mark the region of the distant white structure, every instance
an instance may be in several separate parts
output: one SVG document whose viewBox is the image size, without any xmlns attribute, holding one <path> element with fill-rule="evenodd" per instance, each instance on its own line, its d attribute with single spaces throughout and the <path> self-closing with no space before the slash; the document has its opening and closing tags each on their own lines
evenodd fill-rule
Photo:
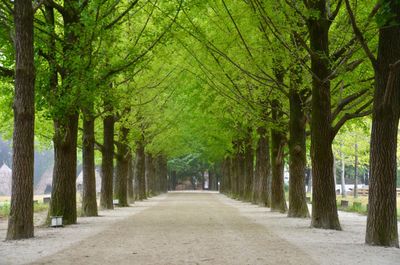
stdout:
<svg viewBox="0 0 400 265">
<path fill-rule="evenodd" d="M 100 173 L 96 168 L 95 172 L 96 184 L 96 192 L 101 192 L 101 178 Z M 81 171 L 77 178 L 76 183 L 77 191 L 82 191 L 83 187 L 83 171 Z"/>
<path fill-rule="evenodd" d="M 40 179 L 40 182 L 36 185 L 35 189 L 34 194 L 50 194 L 52 189 L 53 171 L 53 167 L 50 167 L 44 172 Z"/>
<path fill-rule="evenodd" d="M 0 195 L 5 196 L 11 196 L 12 182 L 12 170 L 5 164 L 3 164 L 0 169 Z"/>
</svg>

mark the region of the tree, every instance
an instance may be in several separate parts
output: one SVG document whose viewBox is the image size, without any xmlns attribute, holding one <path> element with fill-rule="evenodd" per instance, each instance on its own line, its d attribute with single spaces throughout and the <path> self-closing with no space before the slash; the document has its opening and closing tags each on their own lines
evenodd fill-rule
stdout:
<svg viewBox="0 0 400 265">
<path fill-rule="evenodd" d="M 25 0 L 16 0 L 14 10 L 15 36 L 16 61 L 15 64 L 15 94 L 13 107 L 14 111 L 13 157 L 12 186 L 12 193 L 10 215 L 8 223 L 7 236 L 8 240 L 27 238 L 34 237 L 33 218 L 33 185 L 34 163 L 34 125 L 35 107 L 34 103 L 35 95 L 34 89 L 35 79 L 34 56 L 33 29 L 33 21 L 34 13 L 31 1 Z"/>
<path fill-rule="evenodd" d="M 375 89 L 372 116 L 372 124 L 370 150 L 369 207 L 367 220 L 366 243 L 372 245 L 390 246 L 399 247 L 398 236 L 396 201 L 396 159 L 398 126 L 400 111 L 400 96 L 399 92 L 400 82 L 400 3 L 391 0 L 379 1 L 372 11 L 372 15 L 378 12 L 379 39 L 378 43 L 377 56 L 373 54 L 364 36 L 357 23 L 349 0 L 345 0 L 347 9 L 354 32 L 371 63 L 375 74 Z"/>
</svg>

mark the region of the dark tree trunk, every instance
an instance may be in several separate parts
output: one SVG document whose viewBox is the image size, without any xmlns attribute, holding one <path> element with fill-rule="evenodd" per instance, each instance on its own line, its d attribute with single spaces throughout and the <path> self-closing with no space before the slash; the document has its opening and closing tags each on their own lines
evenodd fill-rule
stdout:
<svg viewBox="0 0 400 265">
<path fill-rule="evenodd" d="M 137 175 L 138 185 L 138 193 L 139 191 L 138 198 L 139 200 L 143 200 L 147 199 L 146 188 L 145 166 L 145 157 L 144 146 L 143 144 L 141 141 L 137 142 L 136 153 L 135 167 L 135 171 Z"/>
<path fill-rule="evenodd" d="M 270 153 L 269 136 L 266 130 L 261 138 L 262 138 L 259 143 L 260 147 L 260 167 L 260 176 L 259 195 L 259 199 L 258 204 L 265 207 L 271 207 L 271 181 L 272 183 L 271 174 L 271 162 Z"/>
<path fill-rule="evenodd" d="M 223 183 L 225 184 L 221 187 L 221 192 L 225 194 L 228 194 L 232 192 L 232 186 L 231 179 L 232 181 L 231 161 L 232 161 L 230 157 L 226 157 L 228 158 L 225 158 L 223 166 L 224 170 L 223 179 L 224 179 Z"/>
<path fill-rule="evenodd" d="M 396 157 L 400 99 L 400 67 L 399 63 L 400 57 L 400 6 L 397 1 L 386 1 L 389 5 L 390 9 L 395 18 L 389 20 L 387 25 L 383 26 L 379 31 L 379 37 L 378 54 L 375 73 L 375 92 L 374 96 L 372 126 L 370 148 L 370 162 L 369 195 L 368 212 L 366 236 L 366 243 L 371 245 L 390 246 L 399 247 L 396 201 Z M 392 65 L 397 62 L 397 66 Z"/>
<path fill-rule="evenodd" d="M 282 128 L 275 128 L 271 130 L 271 161 L 272 171 L 271 194 L 271 211 L 278 211 L 284 214 L 287 210 L 284 187 L 284 147 L 286 143 L 286 136 Z M 272 118 L 276 123 L 278 127 L 278 125 L 282 116 L 280 103 L 276 100 L 274 100 L 272 108 Z"/>
<path fill-rule="evenodd" d="M 244 165 L 244 195 L 243 199 L 246 201 L 251 201 L 252 195 L 252 185 L 254 174 L 254 152 L 252 146 L 252 141 L 251 130 L 249 127 L 245 141 Z"/>
<path fill-rule="evenodd" d="M 66 225 L 71 224 L 75 224 L 77 219 L 76 198 L 76 179 L 77 157 L 77 139 L 78 121 L 79 115 L 76 113 L 69 116 L 65 122 L 59 121 L 54 121 L 55 134 L 53 139 L 54 145 L 54 158 L 53 183 L 49 216 L 63 216 L 63 223 Z"/>
<path fill-rule="evenodd" d="M 15 39 L 16 59 L 15 88 L 14 105 L 13 103 L 14 115 L 13 150 L 12 179 L 12 190 L 10 216 L 8 221 L 7 240 L 13 240 L 25 238 L 29 238 L 34 236 L 33 218 L 33 185 L 34 163 L 34 123 L 35 107 L 34 102 L 35 96 L 34 89 L 35 77 L 33 43 L 33 15 L 32 2 L 27 0 L 16 0 L 14 7 Z"/>
<path fill-rule="evenodd" d="M 129 162 L 131 158 L 130 150 L 126 143 L 129 130 L 123 126 L 120 130 L 119 144 L 118 142 L 117 148 L 118 152 L 116 158 L 116 169 L 115 188 L 115 192 L 114 196 L 118 201 L 118 206 L 123 207 L 129 206 L 128 202 L 127 189 L 127 185 L 129 166 Z"/>
<path fill-rule="evenodd" d="M 262 206 L 270 206 L 270 187 L 268 184 L 270 177 L 270 162 L 269 147 L 267 131 L 264 127 L 258 127 L 257 131 L 259 135 L 259 139 L 257 144 L 256 155 L 256 169 L 255 178 L 254 191 L 253 202 Z"/>
<path fill-rule="evenodd" d="M 128 201 L 131 205 L 132 204 L 135 202 L 134 183 L 134 161 L 132 155 L 129 156 L 128 167 L 128 181 L 127 185 L 128 193 Z"/>
<path fill-rule="evenodd" d="M 308 24 L 310 35 L 310 49 L 314 54 L 311 58 L 311 69 L 313 73 L 312 93 L 311 150 L 313 189 L 312 217 L 311 226 L 317 228 L 332 229 L 341 230 L 337 212 L 335 186 L 334 188 L 332 143 L 333 137 L 331 110 L 330 81 L 329 77 L 331 73 L 329 58 L 329 29 L 331 21 L 328 18 L 326 0 L 317 0 L 310 2 L 309 8 L 314 11 L 318 11 L 319 15 L 309 19 Z"/>
<path fill-rule="evenodd" d="M 305 182 L 306 154 L 306 118 L 303 109 L 301 97 L 298 91 L 291 88 L 289 97 L 290 107 L 290 111 L 289 130 L 290 134 L 289 145 L 289 160 L 290 158 L 289 167 L 290 174 L 289 183 L 289 206 L 288 217 L 298 217 L 302 218 L 309 217 L 309 213 L 306 201 Z"/>
<path fill-rule="evenodd" d="M 168 192 L 168 172 L 167 157 L 163 156 L 161 156 L 161 175 L 160 177 L 162 181 L 161 180 L 162 185 L 161 188 L 161 192 Z"/>
<path fill-rule="evenodd" d="M 145 176 L 147 180 L 147 191 L 148 189 L 147 195 L 149 196 L 153 196 L 155 193 L 155 175 L 154 160 L 152 155 L 148 153 L 146 153 L 145 156 Z"/>
<path fill-rule="evenodd" d="M 83 186 L 82 209 L 82 216 L 97 216 L 98 214 L 96 192 L 95 165 L 95 158 L 94 149 L 95 137 L 94 118 L 90 111 L 90 113 L 84 114 L 83 120 L 83 136 L 82 143 L 83 173 Z"/>
<path fill-rule="evenodd" d="M 103 120 L 103 140 L 101 172 L 101 191 L 100 204 L 101 208 L 106 209 L 113 209 L 113 173 L 114 145 L 114 126 L 115 122 L 114 117 L 110 112 Z M 112 110 L 110 106 L 106 103 L 106 107 L 108 111 Z"/>
</svg>

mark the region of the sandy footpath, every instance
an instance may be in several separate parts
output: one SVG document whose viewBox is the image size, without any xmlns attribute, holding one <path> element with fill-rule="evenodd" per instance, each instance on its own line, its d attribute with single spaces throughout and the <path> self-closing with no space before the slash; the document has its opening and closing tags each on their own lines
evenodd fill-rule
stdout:
<svg viewBox="0 0 400 265">
<path fill-rule="evenodd" d="M 309 228 L 310 221 L 288 218 L 284 215 L 271 212 L 267 209 L 236 201 L 216 193 L 175 192 L 149 199 L 127 208 L 118 208 L 114 211 L 100 211 L 101 217 L 95 218 L 78 218 L 78 224 L 59 229 L 39 228 L 35 230 L 36 238 L 14 242 L 0 242 L 0 264 L 141 264 L 260 264 L 365 264 L 400 264 L 400 250 L 391 248 L 370 247 L 363 244 L 366 217 L 350 213 L 341 213 L 340 218 L 344 231 L 329 231 Z M 5 226 L 0 222 L 0 237 L 5 238 Z"/>
</svg>

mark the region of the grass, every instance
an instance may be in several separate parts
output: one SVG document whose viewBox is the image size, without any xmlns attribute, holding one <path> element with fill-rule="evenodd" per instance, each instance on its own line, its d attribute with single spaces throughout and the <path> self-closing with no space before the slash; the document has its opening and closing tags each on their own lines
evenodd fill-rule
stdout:
<svg viewBox="0 0 400 265">
<path fill-rule="evenodd" d="M 0 198 L 0 218 L 6 218 L 9 216 L 10 210 L 10 197 L 3 196 L 1 197 Z M 38 202 L 36 203 L 34 203 L 34 211 L 35 213 L 39 212 L 46 211 L 49 209 L 49 204 L 45 204 L 42 202 L 40 202 L 39 197 L 43 199 L 43 196 L 35 196 L 34 200 Z"/>
</svg>

